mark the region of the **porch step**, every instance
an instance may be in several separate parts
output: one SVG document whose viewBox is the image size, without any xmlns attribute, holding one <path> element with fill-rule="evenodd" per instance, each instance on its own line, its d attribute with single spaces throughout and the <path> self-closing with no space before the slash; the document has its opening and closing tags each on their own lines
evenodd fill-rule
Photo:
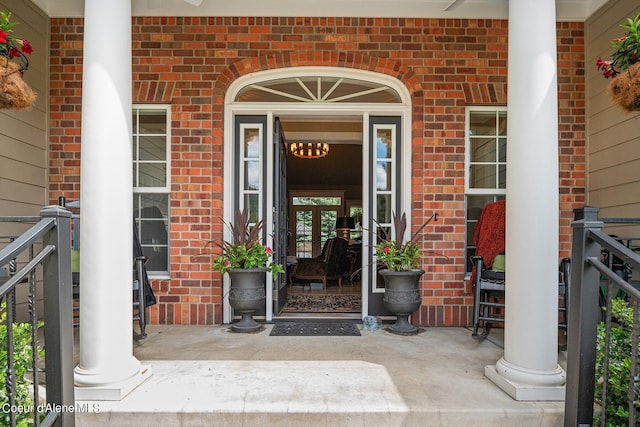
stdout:
<svg viewBox="0 0 640 427">
<path fill-rule="evenodd" d="M 270 325 L 259 334 L 231 334 L 222 328 L 202 327 L 169 327 L 160 334 L 154 334 L 152 325 L 149 337 L 141 342 L 135 352 L 143 364 L 151 366 L 153 374 L 121 401 L 79 402 L 78 408 L 89 408 L 90 412 L 76 412 L 76 425 L 83 426 L 294 426 L 506 426 L 520 425 L 562 426 L 564 402 L 515 402 L 482 374 L 486 362 L 495 362 L 501 354 L 501 349 L 489 341 L 479 343 L 471 338 L 470 331 L 462 328 L 433 328 L 413 337 L 397 336 L 384 331 L 363 332 L 361 337 L 269 337 Z M 165 360 L 142 359 L 154 351 Z"/>
</svg>

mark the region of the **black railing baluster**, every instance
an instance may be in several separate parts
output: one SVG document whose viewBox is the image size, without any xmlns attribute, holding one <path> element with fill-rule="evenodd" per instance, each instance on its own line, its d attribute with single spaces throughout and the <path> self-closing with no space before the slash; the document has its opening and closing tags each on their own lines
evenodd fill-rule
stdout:
<svg viewBox="0 0 640 427">
<path fill-rule="evenodd" d="M 629 402 L 629 426 L 636 426 L 636 420 L 637 416 L 636 412 L 636 408 L 638 400 L 638 392 L 637 388 L 638 384 L 638 340 L 638 330 L 640 326 L 639 313 L 639 301 L 635 299 L 631 303 L 633 310 L 633 320 L 631 340 L 631 356 L 630 373 L 628 394 Z"/>
<path fill-rule="evenodd" d="M 38 366 L 37 366 L 39 358 L 38 349 L 38 335 L 37 337 L 38 329 L 37 304 L 36 271 L 32 270 L 29 276 L 29 292 L 28 301 L 30 318 L 32 350 L 32 365 L 33 391 L 34 412 L 33 410 L 34 424 L 37 427 L 40 425 L 39 414 L 37 409 L 39 404 L 39 389 Z M 32 244 L 29 249 L 29 260 L 34 259 L 34 247 Z"/>
<path fill-rule="evenodd" d="M 610 371 L 609 366 L 610 354 L 609 350 L 611 346 L 611 334 L 612 312 L 612 302 L 613 286 L 610 280 L 607 279 L 605 305 L 605 340 L 604 347 L 606 350 L 604 351 L 603 370 L 602 399 L 601 406 L 602 410 L 601 423 L 601 427 L 605 427 L 607 420 L 607 413 L 606 408 L 608 400 L 609 382 Z"/>
<path fill-rule="evenodd" d="M 14 322 L 13 309 L 13 297 L 15 293 L 14 289 L 12 289 L 7 293 L 6 304 L 6 328 L 7 350 L 7 358 L 6 377 L 5 382 L 7 393 L 9 397 L 9 421 L 11 426 L 16 426 L 16 412 L 11 408 L 14 408 L 16 404 L 16 395 L 17 391 L 15 370 L 14 349 L 14 341 L 13 326 Z"/>
<path fill-rule="evenodd" d="M 17 271 L 17 258 L 13 258 L 8 264 L 9 268 L 9 275 L 10 277 L 15 275 Z M 11 298 L 12 304 L 12 313 L 14 322 L 17 316 L 16 309 L 16 305 L 15 292 L 10 294 L 9 293 L 9 298 Z"/>
</svg>

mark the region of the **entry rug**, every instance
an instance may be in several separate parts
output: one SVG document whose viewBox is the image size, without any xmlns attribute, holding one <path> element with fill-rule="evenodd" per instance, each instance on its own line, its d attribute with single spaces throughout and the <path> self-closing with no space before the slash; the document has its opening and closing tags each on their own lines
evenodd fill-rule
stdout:
<svg viewBox="0 0 640 427">
<path fill-rule="evenodd" d="M 361 336 L 360 331 L 355 323 L 337 322 L 279 322 L 274 324 L 270 336 Z"/>
<path fill-rule="evenodd" d="M 283 309 L 284 312 L 361 312 L 361 295 L 326 294 L 288 294 L 287 301 Z"/>
</svg>

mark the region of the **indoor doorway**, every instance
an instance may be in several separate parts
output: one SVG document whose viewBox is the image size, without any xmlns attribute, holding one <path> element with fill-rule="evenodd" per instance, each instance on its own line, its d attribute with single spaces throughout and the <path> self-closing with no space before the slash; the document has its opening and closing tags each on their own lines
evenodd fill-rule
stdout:
<svg viewBox="0 0 640 427">
<path fill-rule="evenodd" d="M 321 254 L 322 248 L 328 239 L 336 237 L 336 222 L 344 209 L 344 192 L 334 192 L 330 191 L 323 195 L 315 191 L 298 193 L 288 192 L 291 206 L 289 216 L 291 225 L 289 232 L 291 240 L 288 246 L 291 250 L 289 255 L 298 258 L 306 258 L 317 257 Z"/>
<path fill-rule="evenodd" d="M 276 312 L 274 302 L 274 315 L 323 316 L 351 315 L 357 319 L 362 314 L 362 287 L 360 281 L 353 281 L 352 273 L 360 268 L 356 263 L 362 240 L 351 239 L 351 229 L 340 228 L 340 224 L 349 214 L 349 206 L 362 206 L 363 182 L 363 119 L 361 115 L 348 115 L 336 116 L 324 114 L 290 114 L 277 116 L 288 147 L 286 159 L 288 216 L 288 273 L 286 303 L 280 312 Z M 282 292 L 278 292 L 278 297 L 282 298 Z"/>
</svg>

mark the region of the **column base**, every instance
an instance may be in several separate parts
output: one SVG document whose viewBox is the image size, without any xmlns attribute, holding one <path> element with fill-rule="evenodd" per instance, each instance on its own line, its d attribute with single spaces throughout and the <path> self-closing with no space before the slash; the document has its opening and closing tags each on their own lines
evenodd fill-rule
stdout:
<svg viewBox="0 0 640 427">
<path fill-rule="evenodd" d="M 141 365 L 139 372 L 132 377 L 117 383 L 99 386 L 78 386 L 74 387 L 76 401 L 117 401 L 121 400 L 144 381 L 152 375 L 152 368 L 148 365 Z"/>
<path fill-rule="evenodd" d="M 495 365 L 489 365 L 485 367 L 485 376 L 488 378 L 501 389 L 515 400 L 520 401 L 565 401 L 565 385 L 554 385 L 532 384 L 514 381 L 505 377 L 498 372 Z M 564 371 L 560 368 L 560 375 L 564 375 Z"/>
</svg>

